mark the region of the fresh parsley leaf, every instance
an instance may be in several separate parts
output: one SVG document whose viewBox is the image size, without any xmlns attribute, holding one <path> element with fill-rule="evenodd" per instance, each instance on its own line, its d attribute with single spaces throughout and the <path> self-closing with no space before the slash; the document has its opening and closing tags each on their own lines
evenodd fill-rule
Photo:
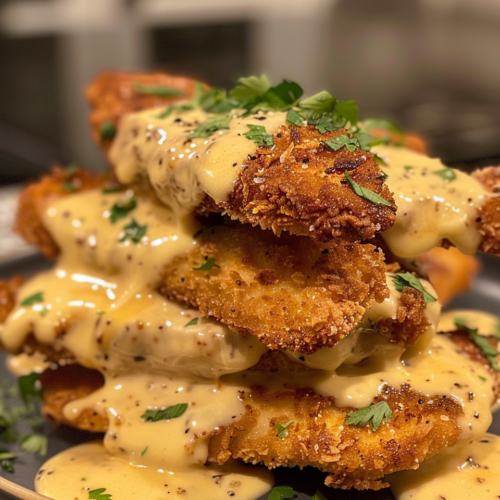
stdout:
<svg viewBox="0 0 500 500">
<path fill-rule="evenodd" d="M 347 171 L 345 171 L 344 175 L 346 179 L 355 193 L 373 203 L 386 206 L 391 206 L 391 203 L 372 191 L 358 184 L 352 179 Z"/>
<path fill-rule="evenodd" d="M 141 417 L 147 422 L 156 422 L 162 420 L 168 420 L 180 417 L 184 414 L 188 406 L 189 405 L 185 403 L 170 406 L 164 409 L 152 410 L 147 410 Z"/>
<path fill-rule="evenodd" d="M 384 160 L 384 159 L 379 156 L 380 155 L 374 154 L 373 153 L 373 158 L 376 163 L 383 166 L 388 166 L 388 165 Z"/>
<path fill-rule="evenodd" d="M 348 100 L 350 101 L 338 102 L 335 105 L 335 112 L 343 117 L 354 126 L 356 126 L 359 120 L 359 113 L 357 103 L 353 100 Z"/>
<path fill-rule="evenodd" d="M 191 320 L 185 325 L 183 326 L 186 327 L 193 326 L 198 324 L 198 322 L 199 318 L 194 318 Z"/>
<path fill-rule="evenodd" d="M 405 171 L 409 171 L 414 169 L 414 167 L 412 166 L 404 166 Z"/>
<path fill-rule="evenodd" d="M 122 219 L 128 216 L 128 214 L 136 208 L 137 204 L 135 198 L 131 197 L 124 200 L 117 201 L 112 207 L 110 213 L 110 220 L 113 224 Z"/>
<path fill-rule="evenodd" d="M 44 299 L 43 292 L 38 292 L 23 300 L 20 304 L 22 306 L 29 306 L 34 304 L 38 302 L 43 302 Z"/>
<path fill-rule="evenodd" d="M 366 119 L 363 124 L 363 128 L 367 131 L 374 129 L 378 129 L 391 131 L 399 134 L 403 134 L 404 132 L 399 126 L 390 121 L 386 119 Z"/>
<path fill-rule="evenodd" d="M 366 151 L 370 151 L 371 147 L 373 144 L 373 140 L 371 136 L 367 133 L 362 131 L 358 131 L 353 134 L 354 138 L 358 140 L 359 146 L 362 150 Z"/>
<path fill-rule="evenodd" d="M 264 126 L 248 124 L 247 126 L 250 130 L 243 134 L 247 139 L 251 140 L 260 145 L 269 147 L 273 145 L 274 143 L 272 134 L 268 134 Z"/>
<path fill-rule="evenodd" d="M 18 382 L 20 396 L 25 404 L 28 404 L 28 402 L 31 398 L 36 399 L 40 399 L 42 394 L 42 390 L 38 381 L 39 377 L 38 373 L 33 372 L 31 374 L 19 377 Z"/>
<path fill-rule="evenodd" d="M 150 95 L 167 98 L 168 97 L 181 97 L 185 95 L 180 89 L 163 85 L 149 84 L 137 84 L 139 83 L 131 85 L 136 93 L 144 95 Z"/>
<path fill-rule="evenodd" d="M 296 497 L 297 493 L 291 487 L 287 486 L 275 486 L 270 492 L 267 500 L 279 500 L 292 499 Z"/>
<path fill-rule="evenodd" d="M 386 401 L 381 401 L 377 403 L 357 410 L 349 413 L 346 420 L 347 425 L 365 427 L 369 422 L 373 431 L 377 431 L 384 419 L 388 423 L 392 416 L 392 411 Z"/>
<path fill-rule="evenodd" d="M 233 109 L 239 107 L 237 102 L 228 98 L 225 90 L 219 89 L 214 87 L 207 90 L 201 88 L 196 104 L 200 106 L 204 111 L 214 113 L 227 113 Z"/>
<path fill-rule="evenodd" d="M 225 129 L 229 129 L 229 124 L 232 118 L 230 114 L 225 116 L 216 116 L 210 117 L 207 121 L 203 122 L 194 129 L 190 131 L 190 138 L 205 138 L 209 137 L 219 130 Z"/>
<path fill-rule="evenodd" d="M 99 311 L 95 313 L 99 316 L 101 316 L 105 314 L 105 311 Z"/>
<path fill-rule="evenodd" d="M 145 235 L 147 231 L 147 225 L 140 226 L 133 217 L 132 220 L 128 225 L 124 227 L 124 233 L 122 237 L 117 241 L 123 242 L 129 239 L 135 243 L 139 243 Z"/>
<path fill-rule="evenodd" d="M 393 282 L 395 286 L 396 290 L 401 292 L 405 286 L 413 288 L 422 293 L 425 303 L 435 302 L 437 299 L 426 291 L 423 286 L 419 279 L 414 276 L 411 273 L 408 272 L 404 273 L 399 273 L 393 276 Z"/>
<path fill-rule="evenodd" d="M 237 84 L 229 93 L 230 96 L 240 101 L 257 96 L 261 96 L 267 92 L 271 87 L 271 85 L 266 75 L 262 74 L 260 78 L 256 76 L 244 77 L 238 79 Z"/>
<path fill-rule="evenodd" d="M 76 188 L 72 182 L 71 181 L 67 181 L 62 184 L 63 189 L 68 192 L 76 192 Z"/>
<path fill-rule="evenodd" d="M 247 110 L 244 116 L 247 116 L 260 110 L 267 111 L 284 111 L 294 106 L 303 93 L 303 89 L 297 83 L 285 80 L 277 85 L 269 88 L 263 95 L 256 95 L 245 102 L 241 102 L 241 107 Z"/>
<path fill-rule="evenodd" d="M 101 140 L 104 141 L 112 140 L 116 134 L 116 129 L 112 121 L 106 121 L 101 124 L 100 129 Z"/>
<path fill-rule="evenodd" d="M 443 179 L 448 182 L 450 182 L 456 179 L 456 177 L 457 177 L 455 172 L 452 168 L 446 167 L 446 168 L 436 171 L 433 172 L 434 174 L 439 176 Z"/>
<path fill-rule="evenodd" d="M 478 377 L 481 381 L 485 382 L 487 379 L 487 378 L 480 375 L 478 375 Z"/>
<path fill-rule="evenodd" d="M 100 488 L 98 489 L 92 490 L 88 492 L 89 494 L 89 500 L 111 500 L 112 497 L 111 494 L 103 494 L 106 490 L 106 488 Z"/>
<path fill-rule="evenodd" d="M 334 112 L 337 101 L 331 94 L 326 91 L 322 91 L 310 97 L 300 101 L 298 105 L 300 108 L 309 112 L 311 116 L 318 116 L 322 115 L 326 113 L 332 113 Z"/>
<path fill-rule="evenodd" d="M 40 311 L 40 313 L 39 313 L 41 317 L 45 317 L 49 312 L 49 309 L 48 308 L 44 306 Z"/>
<path fill-rule="evenodd" d="M 276 426 L 277 431 L 278 429 L 277 437 L 278 437 L 282 439 L 286 438 L 288 435 L 288 427 L 295 421 L 291 420 L 283 424 L 277 424 Z"/>
<path fill-rule="evenodd" d="M 311 500 L 326 500 L 326 498 L 320 491 L 316 491 L 314 495 L 309 499 Z"/>
<path fill-rule="evenodd" d="M 147 446 L 142 450 L 141 455 L 142 456 L 144 456 L 148 450 L 149 446 Z"/>
<path fill-rule="evenodd" d="M 500 367 L 496 359 L 500 352 L 491 345 L 487 337 L 483 336 L 478 333 L 478 329 L 473 329 L 469 328 L 466 322 L 463 318 L 455 318 L 454 322 L 458 329 L 459 328 L 465 330 L 471 339 L 475 344 L 484 354 L 488 360 L 492 368 L 496 371 L 500 371 Z"/>
<path fill-rule="evenodd" d="M 162 119 L 168 117 L 173 111 L 177 111 L 180 113 L 184 111 L 192 110 L 195 106 L 194 102 L 189 101 L 191 102 L 180 104 L 173 104 L 171 105 L 165 110 L 158 115 L 157 118 Z"/>
<path fill-rule="evenodd" d="M 286 118 L 287 121 L 293 124 L 298 126 L 302 126 L 304 121 L 300 114 L 296 111 L 292 109 L 288 111 Z"/>
<path fill-rule="evenodd" d="M 11 461 L 9 460 L 1 460 L 0 463 L 1 468 L 5 471 L 10 473 L 14 473 L 15 471 L 15 470 Z"/>
<path fill-rule="evenodd" d="M 45 456 L 47 452 L 47 444 L 48 440 L 46 436 L 44 436 L 37 434 L 31 434 L 24 436 L 21 440 L 20 445 L 20 449 L 27 452 L 40 455 L 41 456 Z"/>
<path fill-rule="evenodd" d="M 193 268 L 193 270 L 198 271 L 207 271 L 212 269 L 214 267 L 219 268 L 221 267 L 217 264 L 216 263 L 214 258 L 209 258 L 208 260 L 199 267 L 197 268 Z"/>
<path fill-rule="evenodd" d="M 345 146 L 351 152 L 355 150 L 355 149 L 360 146 L 359 140 L 354 137 L 352 139 L 345 135 L 339 135 L 332 139 L 325 141 L 321 141 L 335 151 L 340 149 Z"/>
</svg>

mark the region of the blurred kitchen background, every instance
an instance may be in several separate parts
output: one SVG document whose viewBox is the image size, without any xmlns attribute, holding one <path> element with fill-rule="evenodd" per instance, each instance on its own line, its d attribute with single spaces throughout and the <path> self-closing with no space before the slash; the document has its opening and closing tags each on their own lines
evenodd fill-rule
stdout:
<svg viewBox="0 0 500 500">
<path fill-rule="evenodd" d="M 390 118 L 405 128 L 425 135 L 433 154 L 451 164 L 469 168 L 500 162 L 500 0 L 0 0 L 0 181 L 3 206 L 14 201 L 17 184 L 46 170 L 55 161 L 79 163 L 93 170 L 106 168 L 103 156 L 90 139 L 83 89 L 93 76 L 105 69 L 140 71 L 158 70 L 191 76 L 218 86 L 228 86 L 239 76 L 264 72 L 274 81 L 286 78 L 300 82 L 309 94 L 326 89 L 341 99 L 357 99 L 362 117 L 377 116 Z M 5 227 L 12 210 L 0 208 L 0 227 Z"/>
</svg>

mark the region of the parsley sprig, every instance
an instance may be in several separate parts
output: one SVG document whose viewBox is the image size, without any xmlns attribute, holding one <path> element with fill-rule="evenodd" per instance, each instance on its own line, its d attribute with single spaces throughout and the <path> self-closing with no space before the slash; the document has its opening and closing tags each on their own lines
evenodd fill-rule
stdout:
<svg viewBox="0 0 500 500">
<path fill-rule="evenodd" d="M 297 493 L 291 487 L 287 486 L 274 486 L 270 492 L 267 500 L 279 500 L 292 499 L 296 497 Z"/>
<path fill-rule="evenodd" d="M 420 280 L 408 272 L 404 273 L 399 273 L 393 276 L 393 282 L 397 291 L 403 291 L 403 287 L 409 287 L 413 288 L 422 293 L 424 300 L 426 304 L 437 301 L 437 298 L 428 293 L 424 288 Z"/>
<path fill-rule="evenodd" d="M 369 423 L 371 426 L 373 431 L 377 431 L 383 421 L 389 422 L 392 416 L 392 411 L 386 401 L 381 401 L 377 403 L 357 410 L 349 413 L 346 420 L 347 425 L 364 427 Z"/>
<path fill-rule="evenodd" d="M 386 200 L 374 192 L 362 186 L 357 183 L 352 179 L 347 171 L 345 171 L 344 175 L 349 184 L 353 190 L 358 196 L 362 197 L 375 204 L 387 206 L 391 206 L 391 203 Z"/>
<path fill-rule="evenodd" d="M 133 217 L 131 222 L 123 228 L 125 233 L 121 236 L 118 241 L 123 242 L 128 239 L 135 243 L 139 243 L 145 235 L 147 231 L 147 225 L 140 225 Z"/>
<path fill-rule="evenodd" d="M 183 403 L 170 406 L 164 409 L 151 410 L 147 410 L 141 417 L 147 422 L 155 422 L 163 420 L 170 420 L 182 416 L 185 412 L 189 404 Z"/>
<path fill-rule="evenodd" d="M 248 139 L 253 141 L 261 146 L 266 146 L 268 147 L 273 146 L 274 143 L 272 134 L 267 133 L 264 126 L 248 124 L 247 126 L 250 130 L 243 135 Z"/>
<path fill-rule="evenodd" d="M 279 424 L 279 423 L 275 426 L 278 431 L 279 432 L 275 435 L 278 437 L 282 439 L 286 438 L 288 435 L 288 427 L 295 421 L 291 420 L 283 424 Z"/>
<path fill-rule="evenodd" d="M 210 270 L 215 267 L 220 269 L 220 266 L 215 262 L 215 258 L 209 258 L 200 266 L 196 268 L 193 268 L 194 271 L 206 271 Z"/>
<path fill-rule="evenodd" d="M 136 199 L 132 197 L 117 201 L 112 207 L 110 213 L 110 221 L 114 224 L 119 220 L 127 217 L 129 213 L 135 209 L 137 205 Z"/>
<path fill-rule="evenodd" d="M 112 499 L 112 495 L 107 493 L 103 493 L 106 491 L 106 488 L 97 488 L 99 489 L 92 490 L 88 492 L 89 494 L 89 500 L 110 500 Z"/>
<path fill-rule="evenodd" d="M 471 339 L 474 343 L 484 354 L 488 360 L 492 368 L 496 371 L 500 371 L 500 367 L 496 359 L 500 352 L 491 345 L 487 337 L 483 336 L 478 333 L 478 329 L 473 329 L 469 328 L 464 318 L 455 318 L 454 322 L 456 327 L 465 330 Z"/>
</svg>

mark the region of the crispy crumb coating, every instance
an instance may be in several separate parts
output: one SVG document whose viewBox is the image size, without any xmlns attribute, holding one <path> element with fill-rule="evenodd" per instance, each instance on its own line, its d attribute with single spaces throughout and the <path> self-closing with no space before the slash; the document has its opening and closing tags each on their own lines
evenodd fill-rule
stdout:
<svg viewBox="0 0 500 500">
<path fill-rule="evenodd" d="M 359 149 L 351 152 L 345 146 L 335 151 L 322 142 L 340 135 L 347 135 L 347 131 L 342 129 L 322 134 L 313 126 L 282 126 L 274 136 L 274 147 L 259 147 L 254 155 L 250 156 L 236 183 L 228 201 L 219 204 L 231 218 L 272 230 L 279 235 L 283 231 L 311 237 L 317 241 L 330 241 L 333 237 L 353 241 L 368 240 L 378 233 L 391 227 L 395 220 L 396 208 L 392 194 L 384 183 L 385 179 L 379 166 L 374 160 L 372 154 Z M 389 207 L 369 201 L 355 193 L 345 178 L 345 171 L 359 185 L 374 192 L 390 203 Z"/>
<path fill-rule="evenodd" d="M 93 140 L 97 143 L 103 145 L 107 149 L 112 141 L 101 138 L 101 126 L 106 123 L 111 123 L 116 128 L 121 116 L 128 113 L 154 107 L 165 106 L 181 99 L 188 99 L 192 97 L 195 87 L 195 81 L 188 78 L 161 74 L 144 74 L 109 72 L 104 72 L 97 76 L 86 89 L 86 97 L 91 107 L 90 122 Z M 184 97 L 164 97 L 137 92 L 133 87 L 137 85 L 158 85 L 177 89 L 184 93 Z"/>
<path fill-rule="evenodd" d="M 13 277 L 8 281 L 0 281 L 0 325 L 4 322 L 8 315 L 14 307 L 16 302 L 17 294 L 18 290 L 23 284 L 25 279 L 18 275 Z"/>
<path fill-rule="evenodd" d="M 270 349 L 289 349 L 304 353 L 311 353 L 324 346 L 332 347 L 359 324 L 366 306 L 374 300 L 379 302 L 389 295 L 385 280 L 385 269 L 383 253 L 373 246 L 347 243 L 334 245 L 324 252 L 307 238 L 283 235 L 279 238 L 268 231 L 238 225 L 233 227 L 217 226 L 206 230 L 197 238 L 198 244 L 190 252 L 175 258 L 166 266 L 159 291 L 169 298 L 182 301 L 200 309 L 203 314 L 214 317 L 231 328 L 241 332 L 255 335 Z M 217 265 L 206 271 L 196 271 L 208 259 L 214 259 Z"/>
<path fill-rule="evenodd" d="M 472 176 L 482 183 L 488 192 L 492 195 L 479 210 L 478 219 L 479 228 L 483 238 L 479 250 L 489 254 L 500 255 L 500 167 L 488 167 L 473 172 Z"/>
</svg>

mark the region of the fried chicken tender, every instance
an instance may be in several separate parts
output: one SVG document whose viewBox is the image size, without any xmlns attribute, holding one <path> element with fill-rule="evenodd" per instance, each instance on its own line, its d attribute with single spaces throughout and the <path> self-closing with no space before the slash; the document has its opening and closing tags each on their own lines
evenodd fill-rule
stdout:
<svg viewBox="0 0 500 500">
<path fill-rule="evenodd" d="M 237 181 L 228 201 L 218 204 L 231 218 L 267 229 L 271 229 L 279 236 L 283 230 L 298 235 L 310 236 L 317 241 L 328 241 L 335 238 L 353 241 L 368 240 L 378 233 L 391 227 L 395 220 L 396 208 L 392 194 L 384 183 L 385 179 L 379 166 L 374 160 L 372 154 L 359 149 L 351 151 L 344 147 L 335 151 L 323 143 L 340 135 L 347 135 L 347 131 L 342 129 L 322 134 L 313 126 L 300 126 L 282 126 L 274 136 L 274 147 L 260 146 L 246 164 Z M 344 176 L 347 171 L 356 183 L 375 193 L 391 204 L 389 207 L 372 202 L 356 194 Z M 254 179 L 262 179 L 259 184 Z"/>
<path fill-rule="evenodd" d="M 154 107 L 167 105 L 180 99 L 188 99 L 192 97 L 195 87 L 195 81 L 187 78 L 161 74 L 140 74 L 105 72 L 95 78 L 86 91 L 86 96 L 91 106 L 90 122 L 94 141 L 108 149 L 112 138 L 103 138 L 102 129 L 103 125 L 111 124 L 115 129 L 119 121 L 120 117 L 127 113 Z M 162 92 L 154 92 L 154 86 L 160 86 L 179 91 L 182 95 L 162 95 Z"/>
<path fill-rule="evenodd" d="M 24 282 L 24 278 L 20 276 L 15 276 L 8 281 L 0 281 L 0 324 L 2 324 L 5 320 L 13 308 L 16 302 L 17 293 L 18 289 L 22 286 Z"/>
</svg>

